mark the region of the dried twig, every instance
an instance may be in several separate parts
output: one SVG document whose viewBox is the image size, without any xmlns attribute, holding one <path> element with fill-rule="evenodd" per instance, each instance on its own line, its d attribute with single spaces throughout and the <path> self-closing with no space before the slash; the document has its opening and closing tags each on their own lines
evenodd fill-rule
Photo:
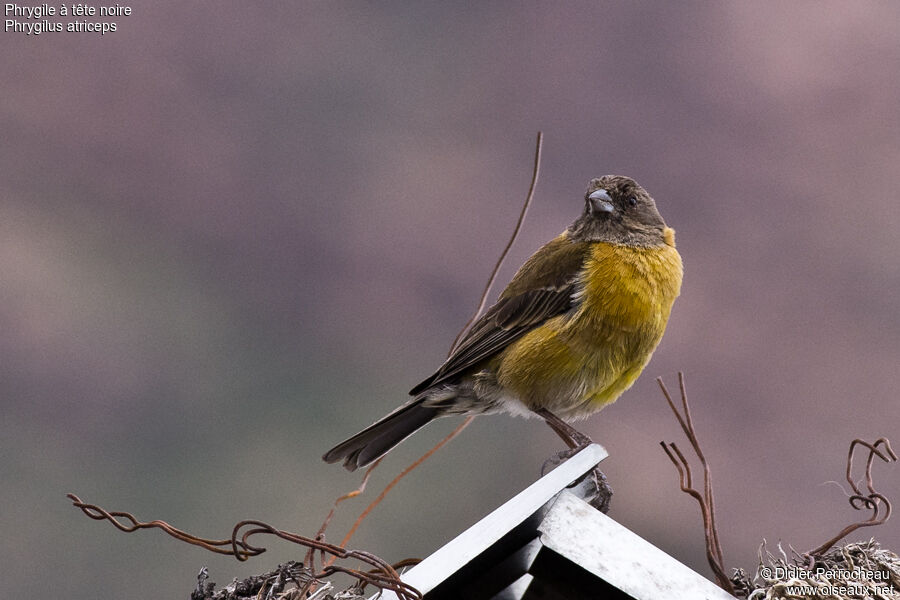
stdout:
<svg viewBox="0 0 900 600">
<path fill-rule="evenodd" d="M 254 546 L 248 540 L 256 534 L 268 534 L 328 554 L 337 559 L 354 559 L 373 567 L 373 571 L 364 571 L 334 564 L 325 565 L 317 572 L 313 569 L 307 569 L 305 587 L 309 589 L 322 583 L 323 579 L 335 573 L 345 573 L 355 578 L 362 584 L 370 584 L 379 588 L 393 591 L 403 600 L 421 600 L 421 593 L 400 580 L 399 574 L 389 563 L 368 552 L 352 550 L 278 529 L 264 522 L 255 520 L 244 520 L 235 525 L 230 538 L 217 540 L 198 537 L 176 528 L 161 520 L 142 522 L 129 513 L 120 511 L 108 511 L 96 505 L 86 503 L 73 494 L 67 494 L 68 498 L 89 517 L 96 520 L 107 520 L 123 532 L 132 532 L 140 529 L 157 528 L 182 541 L 199 546 L 216 553 L 230 555 L 242 561 L 265 552 L 265 548 Z"/>
<path fill-rule="evenodd" d="M 226 586 L 215 592 L 215 583 L 209 581 L 209 573 L 206 567 L 202 568 L 197 577 L 197 586 L 190 596 L 190 600 L 232 600 L 245 599 L 252 596 L 258 600 L 277 598 L 285 600 L 291 598 L 304 597 L 299 595 L 300 590 L 307 587 L 310 581 L 310 572 L 301 564 L 294 561 L 289 561 L 273 570 L 259 575 L 252 575 L 240 581 L 236 579 Z M 334 588 L 329 582 L 324 582 L 317 590 L 316 595 L 310 596 L 309 600 L 319 597 Z M 294 589 L 288 589 L 289 584 L 295 585 Z"/>
<path fill-rule="evenodd" d="M 848 453 L 846 472 L 846 478 L 854 493 L 848 496 L 849 503 L 855 510 L 870 509 L 873 513 L 868 519 L 848 525 L 830 539 L 818 547 L 806 553 L 812 561 L 826 552 L 841 539 L 859 528 L 883 524 L 889 519 L 892 511 L 891 503 L 885 496 L 875 490 L 871 472 L 875 456 L 886 462 L 898 461 L 898 456 L 891 447 L 888 439 L 883 437 L 871 444 L 860 439 L 855 439 L 851 442 Z M 869 452 L 866 460 L 865 475 L 865 482 L 868 494 L 864 494 L 857 483 L 853 479 L 851 474 L 853 462 L 854 451 L 857 445 L 866 447 Z M 882 505 L 884 514 L 879 515 Z"/>
<path fill-rule="evenodd" d="M 678 376 L 683 416 L 679 411 L 661 378 L 657 378 L 657 383 L 693 448 L 703 468 L 703 494 L 693 487 L 691 469 L 685 457 L 676 444 L 660 442 L 661 446 L 678 471 L 681 490 L 695 499 L 700 507 L 706 542 L 707 560 L 714 574 L 718 585 L 733 595 L 734 589 L 732 583 L 725 573 L 724 562 L 715 519 L 715 510 L 709 465 L 701 450 L 694 428 L 687 398 L 683 373 L 679 371 Z"/>
<path fill-rule="evenodd" d="M 871 539 L 842 545 L 824 553 L 810 562 L 811 557 L 799 555 L 791 549 L 790 557 L 779 544 L 777 553 L 773 553 L 766 548 L 765 541 L 760 548 L 756 575 L 752 584 L 745 573 L 743 584 L 748 593 L 745 597 L 761 600 L 781 599 L 819 598 L 825 600 L 900 600 L 900 557 Z"/>
</svg>

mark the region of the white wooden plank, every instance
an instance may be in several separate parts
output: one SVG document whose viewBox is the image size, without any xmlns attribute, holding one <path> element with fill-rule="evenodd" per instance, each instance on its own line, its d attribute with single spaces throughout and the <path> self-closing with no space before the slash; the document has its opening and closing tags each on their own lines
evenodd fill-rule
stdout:
<svg viewBox="0 0 900 600">
<path fill-rule="evenodd" d="M 674 598 L 689 600 L 735 600 L 732 596 L 713 583 L 569 492 L 563 490 L 552 505 L 538 528 L 542 532 L 541 541 L 546 546 L 638 600 L 670 600 Z"/>
<path fill-rule="evenodd" d="M 401 579 L 424 594 L 431 590 L 483 552 L 544 505 L 563 489 L 596 466 L 608 455 L 604 448 L 597 444 L 592 444 L 570 458 L 452 540 L 403 575 Z M 380 597 L 384 600 L 396 600 L 396 594 L 386 590 Z"/>
</svg>

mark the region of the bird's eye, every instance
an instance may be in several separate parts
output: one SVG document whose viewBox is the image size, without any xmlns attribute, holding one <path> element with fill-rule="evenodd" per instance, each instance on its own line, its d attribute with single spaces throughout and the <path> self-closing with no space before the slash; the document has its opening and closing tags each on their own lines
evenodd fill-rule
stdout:
<svg viewBox="0 0 900 600">
<path fill-rule="evenodd" d="M 636 197 L 633 196 L 628 199 L 628 203 L 632 206 L 636 206 L 637 205 L 637 201 Z"/>
</svg>

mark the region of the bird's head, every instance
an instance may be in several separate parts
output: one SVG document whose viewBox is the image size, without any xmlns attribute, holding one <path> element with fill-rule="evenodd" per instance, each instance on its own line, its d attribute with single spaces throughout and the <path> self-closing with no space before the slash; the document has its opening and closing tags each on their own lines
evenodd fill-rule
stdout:
<svg viewBox="0 0 900 600">
<path fill-rule="evenodd" d="M 666 243 L 673 244 L 673 232 L 666 225 L 658 211 L 652 196 L 631 178 L 617 175 L 607 175 L 590 181 L 585 197 L 585 206 L 583 214 L 568 229 L 573 238 L 586 241 L 598 241 L 635 246 L 658 246 Z"/>
</svg>

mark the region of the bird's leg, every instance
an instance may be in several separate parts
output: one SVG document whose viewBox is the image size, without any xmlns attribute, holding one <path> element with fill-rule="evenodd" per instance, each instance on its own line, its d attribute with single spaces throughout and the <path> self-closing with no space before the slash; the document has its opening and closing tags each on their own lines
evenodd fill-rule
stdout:
<svg viewBox="0 0 900 600">
<path fill-rule="evenodd" d="M 550 426 L 572 451 L 564 458 L 567 458 L 587 446 L 593 443 L 591 438 L 577 430 L 550 411 L 543 408 L 532 410 L 542 418 Z"/>
<path fill-rule="evenodd" d="M 592 439 L 574 428 L 547 409 L 541 408 L 533 411 L 545 421 L 564 442 L 569 448 L 545 462 L 542 468 L 542 476 L 550 465 L 555 466 L 566 460 L 584 448 L 593 443 Z M 605 514 L 608 510 L 613 491 L 609 485 L 606 477 L 599 468 L 597 466 L 572 486 L 586 481 L 588 486 L 594 492 L 586 494 L 586 500 L 593 506 Z"/>
</svg>

